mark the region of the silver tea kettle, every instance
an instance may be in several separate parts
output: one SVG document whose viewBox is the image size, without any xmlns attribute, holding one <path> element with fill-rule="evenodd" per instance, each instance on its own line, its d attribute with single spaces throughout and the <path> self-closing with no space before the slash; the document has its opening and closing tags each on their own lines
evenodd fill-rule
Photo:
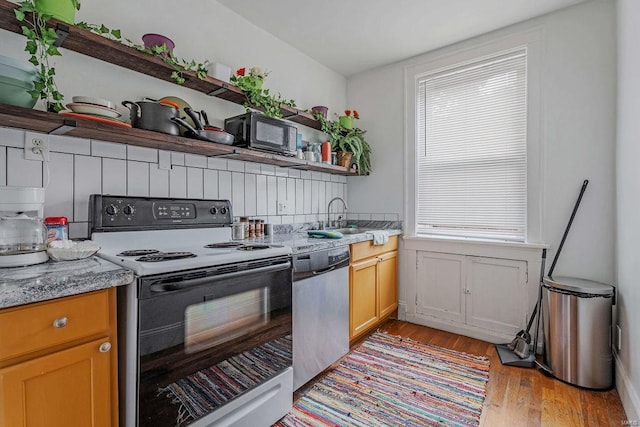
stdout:
<svg viewBox="0 0 640 427">
<path fill-rule="evenodd" d="M 49 259 L 46 251 L 47 243 L 47 230 L 41 218 L 27 215 L 23 213 L 0 216 L 0 267 L 10 267 L 30 265 L 45 262 Z"/>
</svg>

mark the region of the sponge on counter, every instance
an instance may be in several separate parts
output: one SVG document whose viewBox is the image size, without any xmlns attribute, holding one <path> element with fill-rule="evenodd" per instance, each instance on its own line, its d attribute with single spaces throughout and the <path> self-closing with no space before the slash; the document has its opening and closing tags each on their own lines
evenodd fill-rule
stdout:
<svg viewBox="0 0 640 427">
<path fill-rule="evenodd" d="M 318 238 L 324 238 L 339 239 L 344 237 L 342 233 L 330 230 L 310 230 L 308 231 L 307 232 L 309 237 Z"/>
</svg>

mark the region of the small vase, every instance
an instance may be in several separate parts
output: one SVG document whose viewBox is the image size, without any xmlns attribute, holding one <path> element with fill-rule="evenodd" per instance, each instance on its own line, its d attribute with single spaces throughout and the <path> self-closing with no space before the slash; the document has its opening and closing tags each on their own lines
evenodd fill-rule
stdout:
<svg viewBox="0 0 640 427">
<path fill-rule="evenodd" d="M 340 116 L 339 118 L 339 122 L 340 126 L 346 129 L 352 129 L 353 127 L 353 116 Z"/>
<path fill-rule="evenodd" d="M 38 8 L 41 13 L 49 15 L 58 20 L 71 24 L 75 24 L 75 16 L 76 8 L 71 0 L 35 0 L 36 7 Z"/>
</svg>

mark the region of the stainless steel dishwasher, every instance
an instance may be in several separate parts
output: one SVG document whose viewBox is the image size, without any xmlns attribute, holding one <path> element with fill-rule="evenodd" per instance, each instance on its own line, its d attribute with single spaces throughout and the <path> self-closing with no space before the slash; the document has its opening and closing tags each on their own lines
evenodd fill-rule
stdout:
<svg viewBox="0 0 640 427">
<path fill-rule="evenodd" d="M 293 356 L 294 390 L 296 390 L 332 364 L 349 351 L 349 281 L 348 268 L 350 257 L 349 246 L 344 246 L 295 255 L 293 261 Z"/>
</svg>

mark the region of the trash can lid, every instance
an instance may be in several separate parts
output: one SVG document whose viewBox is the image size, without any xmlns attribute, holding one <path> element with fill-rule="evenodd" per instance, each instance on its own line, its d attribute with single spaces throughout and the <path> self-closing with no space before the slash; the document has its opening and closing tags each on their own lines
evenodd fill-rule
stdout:
<svg viewBox="0 0 640 427">
<path fill-rule="evenodd" d="M 560 289 L 571 292 L 598 295 L 609 296 L 613 295 L 613 286 L 599 282 L 585 279 L 570 277 L 557 276 L 553 278 L 549 277 L 544 277 L 544 283 L 550 287 Z"/>
</svg>

